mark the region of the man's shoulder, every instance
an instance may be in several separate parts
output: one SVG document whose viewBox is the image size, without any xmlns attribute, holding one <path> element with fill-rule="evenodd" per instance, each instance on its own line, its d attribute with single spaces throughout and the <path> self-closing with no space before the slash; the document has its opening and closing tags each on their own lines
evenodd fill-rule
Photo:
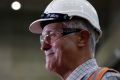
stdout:
<svg viewBox="0 0 120 80">
<path fill-rule="evenodd" d="M 120 80 L 120 73 L 110 72 L 106 72 L 102 78 L 101 80 Z"/>
</svg>

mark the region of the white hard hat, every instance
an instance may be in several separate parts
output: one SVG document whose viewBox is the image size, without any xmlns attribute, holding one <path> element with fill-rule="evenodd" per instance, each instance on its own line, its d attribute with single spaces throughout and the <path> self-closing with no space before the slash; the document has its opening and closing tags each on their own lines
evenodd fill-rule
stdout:
<svg viewBox="0 0 120 80">
<path fill-rule="evenodd" d="M 42 15 L 41 19 L 39 19 L 35 21 L 30 24 L 29 29 L 32 33 L 40 34 L 42 32 L 41 23 L 41 22 L 45 22 L 48 21 L 46 22 L 58 20 L 62 21 L 62 19 L 65 20 L 63 19 L 68 19 L 69 17 L 69 19 L 74 16 L 80 17 L 85 19 L 88 20 L 93 27 L 93 28 L 97 30 L 99 34 L 99 37 L 97 38 L 100 38 L 102 34 L 102 32 L 100 28 L 98 16 L 96 11 L 94 7 L 86 0 L 53 0 L 47 7 L 44 12 L 44 15 Z"/>
</svg>

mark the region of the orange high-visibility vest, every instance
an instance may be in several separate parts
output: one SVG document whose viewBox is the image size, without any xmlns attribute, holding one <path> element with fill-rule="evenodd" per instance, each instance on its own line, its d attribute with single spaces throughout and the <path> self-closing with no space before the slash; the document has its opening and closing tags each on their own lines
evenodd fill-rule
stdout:
<svg viewBox="0 0 120 80">
<path fill-rule="evenodd" d="M 117 73 L 119 72 L 113 69 L 110 69 L 106 67 L 102 67 L 104 68 L 101 68 L 92 73 L 88 79 L 86 80 L 101 80 L 101 79 L 106 72 L 113 72 Z"/>
</svg>

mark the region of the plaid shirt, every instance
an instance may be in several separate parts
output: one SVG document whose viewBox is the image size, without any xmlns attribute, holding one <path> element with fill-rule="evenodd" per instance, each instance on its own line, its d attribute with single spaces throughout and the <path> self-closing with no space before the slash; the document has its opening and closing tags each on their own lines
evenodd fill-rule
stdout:
<svg viewBox="0 0 120 80">
<path fill-rule="evenodd" d="M 80 80 L 86 75 L 89 73 L 91 73 L 96 70 L 97 70 L 98 66 L 95 59 L 91 59 L 87 61 L 86 62 L 79 66 L 68 76 L 67 80 Z"/>
<path fill-rule="evenodd" d="M 91 59 L 87 61 L 86 62 L 79 66 L 70 74 L 66 80 L 87 80 L 87 79 L 91 74 L 93 72 L 98 69 L 98 66 L 95 59 Z M 120 74 L 118 73 L 110 72 L 109 72 L 105 73 L 105 74 L 102 78 L 101 80 L 120 80 Z"/>
</svg>

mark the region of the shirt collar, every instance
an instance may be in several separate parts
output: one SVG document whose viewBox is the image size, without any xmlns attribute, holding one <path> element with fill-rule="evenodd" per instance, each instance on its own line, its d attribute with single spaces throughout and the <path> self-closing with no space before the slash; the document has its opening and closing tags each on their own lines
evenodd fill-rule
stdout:
<svg viewBox="0 0 120 80">
<path fill-rule="evenodd" d="M 96 62 L 96 59 L 92 58 L 94 59 L 91 59 L 87 61 L 81 65 L 80 65 L 70 74 L 66 80 L 79 80 L 77 79 L 81 80 L 85 75 L 94 71 L 98 68 L 98 66 Z"/>
</svg>

